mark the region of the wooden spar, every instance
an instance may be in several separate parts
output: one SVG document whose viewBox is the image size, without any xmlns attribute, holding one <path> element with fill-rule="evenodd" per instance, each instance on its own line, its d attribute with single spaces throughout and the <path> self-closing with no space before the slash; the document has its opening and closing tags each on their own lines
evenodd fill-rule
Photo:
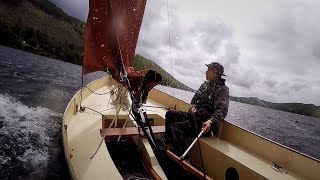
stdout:
<svg viewBox="0 0 320 180">
<path fill-rule="evenodd" d="M 101 129 L 100 131 L 101 135 L 104 135 L 104 133 L 107 138 L 107 136 L 130 135 L 138 135 L 139 133 L 139 131 L 137 127 L 128 127 L 124 128 L 110 128 L 107 132 L 107 128 Z M 163 126 L 151 126 L 153 133 L 164 133 L 165 131 L 165 127 Z M 142 129 L 140 132 L 143 133 Z"/>
<path fill-rule="evenodd" d="M 184 160 L 180 160 L 180 158 L 169 150 L 167 150 L 166 153 L 167 155 L 180 165 L 186 170 L 189 172 L 190 172 L 198 178 L 201 179 L 205 178 L 204 177 L 204 173 L 193 166 Z M 206 174 L 205 179 L 209 180 L 213 180 L 212 178 L 207 175 Z"/>
</svg>

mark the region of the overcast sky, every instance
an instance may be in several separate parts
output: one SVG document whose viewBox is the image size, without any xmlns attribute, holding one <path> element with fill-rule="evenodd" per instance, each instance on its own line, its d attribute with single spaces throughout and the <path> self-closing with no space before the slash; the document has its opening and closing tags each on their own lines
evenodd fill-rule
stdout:
<svg viewBox="0 0 320 180">
<path fill-rule="evenodd" d="M 205 79 L 206 64 L 216 60 L 225 67 L 226 80 L 232 96 L 257 97 L 261 99 L 273 102 L 299 102 L 320 105 L 320 21 L 319 0 L 244 0 L 240 1 L 224 0 L 172 0 L 168 2 L 163 0 L 148 0 L 136 52 L 154 61 L 180 81 L 196 90 Z M 88 0 L 51 0 L 69 14 L 86 22 L 88 10 Z M 169 42 L 169 26 L 171 34 Z"/>
</svg>

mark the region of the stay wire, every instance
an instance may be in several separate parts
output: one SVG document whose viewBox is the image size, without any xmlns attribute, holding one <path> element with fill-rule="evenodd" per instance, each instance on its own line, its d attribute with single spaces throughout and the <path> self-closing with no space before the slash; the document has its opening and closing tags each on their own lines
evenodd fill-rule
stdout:
<svg viewBox="0 0 320 180">
<path fill-rule="evenodd" d="M 168 38 L 169 43 L 170 55 L 171 71 L 172 69 L 172 57 L 171 42 L 171 34 L 170 21 L 169 6 L 169 0 L 167 0 L 167 14 L 168 28 L 168 35 L 169 37 L 168 36 L 169 40 Z"/>
<path fill-rule="evenodd" d="M 80 108 L 82 107 L 83 91 L 82 93 L 83 89 L 83 88 L 87 88 L 92 94 L 101 95 L 105 95 L 110 93 L 118 88 L 119 90 L 119 87 L 116 88 L 109 91 L 105 93 L 97 93 L 92 90 L 86 85 L 84 85 L 84 76 L 81 76 L 81 84 L 78 89 L 80 89 L 80 100 L 79 105 L 80 103 Z"/>
<path fill-rule="evenodd" d="M 101 115 L 106 119 L 108 118 L 102 113 L 98 111 L 88 107 L 83 106 L 83 108 L 88 109 L 97 113 Z M 112 107 L 112 109 L 113 109 L 113 108 Z M 110 110 L 110 109 L 109 108 L 109 110 Z"/>
<path fill-rule="evenodd" d="M 83 87 L 82 89 L 83 85 L 83 75 L 81 78 L 81 90 L 80 94 L 81 93 L 80 97 L 80 101 L 79 105 L 80 103 L 80 109 L 82 107 L 81 102 L 82 104 L 82 93 Z"/>
<path fill-rule="evenodd" d="M 169 4 L 169 0 L 167 0 L 167 16 L 168 30 L 168 34 L 169 48 L 170 66 L 171 64 L 170 71 L 171 69 L 171 74 L 173 74 L 173 68 L 172 53 L 171 37 L 171 30 L 170 19 Z M 173 89 L 172 94 L 174 97 L 175 95 L 175 93 Z"/>
</svg>

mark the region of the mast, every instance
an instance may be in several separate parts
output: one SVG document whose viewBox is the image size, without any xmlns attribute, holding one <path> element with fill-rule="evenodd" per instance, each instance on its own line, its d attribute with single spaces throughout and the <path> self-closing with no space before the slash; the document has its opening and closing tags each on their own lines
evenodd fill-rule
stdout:
<svg viewBox="0 0 320 180">
<path fill-rule="evenodd" d="M 152 130 L 149 124 L 149 120 L 145 111 L 141 105 L 146 101 L 149 92 L 153 87 L 161 82 L 162 78 L 156 71 L 150 70 L 136 71 L 131 67 L 134 59 L 135 51 L 144 13 L 146 2 L 146 0 L 89 0 L 89 12 L 85 40 L 84 56 L 82 72 L 82 76 L 95 71 L 107 71 L 113 79 L 126 87 L 129 91 L 132 102 L 132 111 L 136 121 L 142 129 L 145 135 L 154 149 L 156 146 Z"/>
</svg>

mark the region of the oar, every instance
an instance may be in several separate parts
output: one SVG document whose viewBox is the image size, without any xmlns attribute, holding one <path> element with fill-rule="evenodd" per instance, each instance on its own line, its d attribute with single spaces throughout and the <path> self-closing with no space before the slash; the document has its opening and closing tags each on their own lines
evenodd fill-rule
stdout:
<svg viewBox="0 0 320 180">
<path fill-rule="evenodd" d="M 194 140 L 184 153 L 182 156 L 181 155 L 179 159 L 182 160 L 184 159 L 187 154 L 191 149 L 193 146 L 201 136 L 203 134 L 204 130 L 201 130 L 201 132 L 199 134 Z"/>
</svg>

